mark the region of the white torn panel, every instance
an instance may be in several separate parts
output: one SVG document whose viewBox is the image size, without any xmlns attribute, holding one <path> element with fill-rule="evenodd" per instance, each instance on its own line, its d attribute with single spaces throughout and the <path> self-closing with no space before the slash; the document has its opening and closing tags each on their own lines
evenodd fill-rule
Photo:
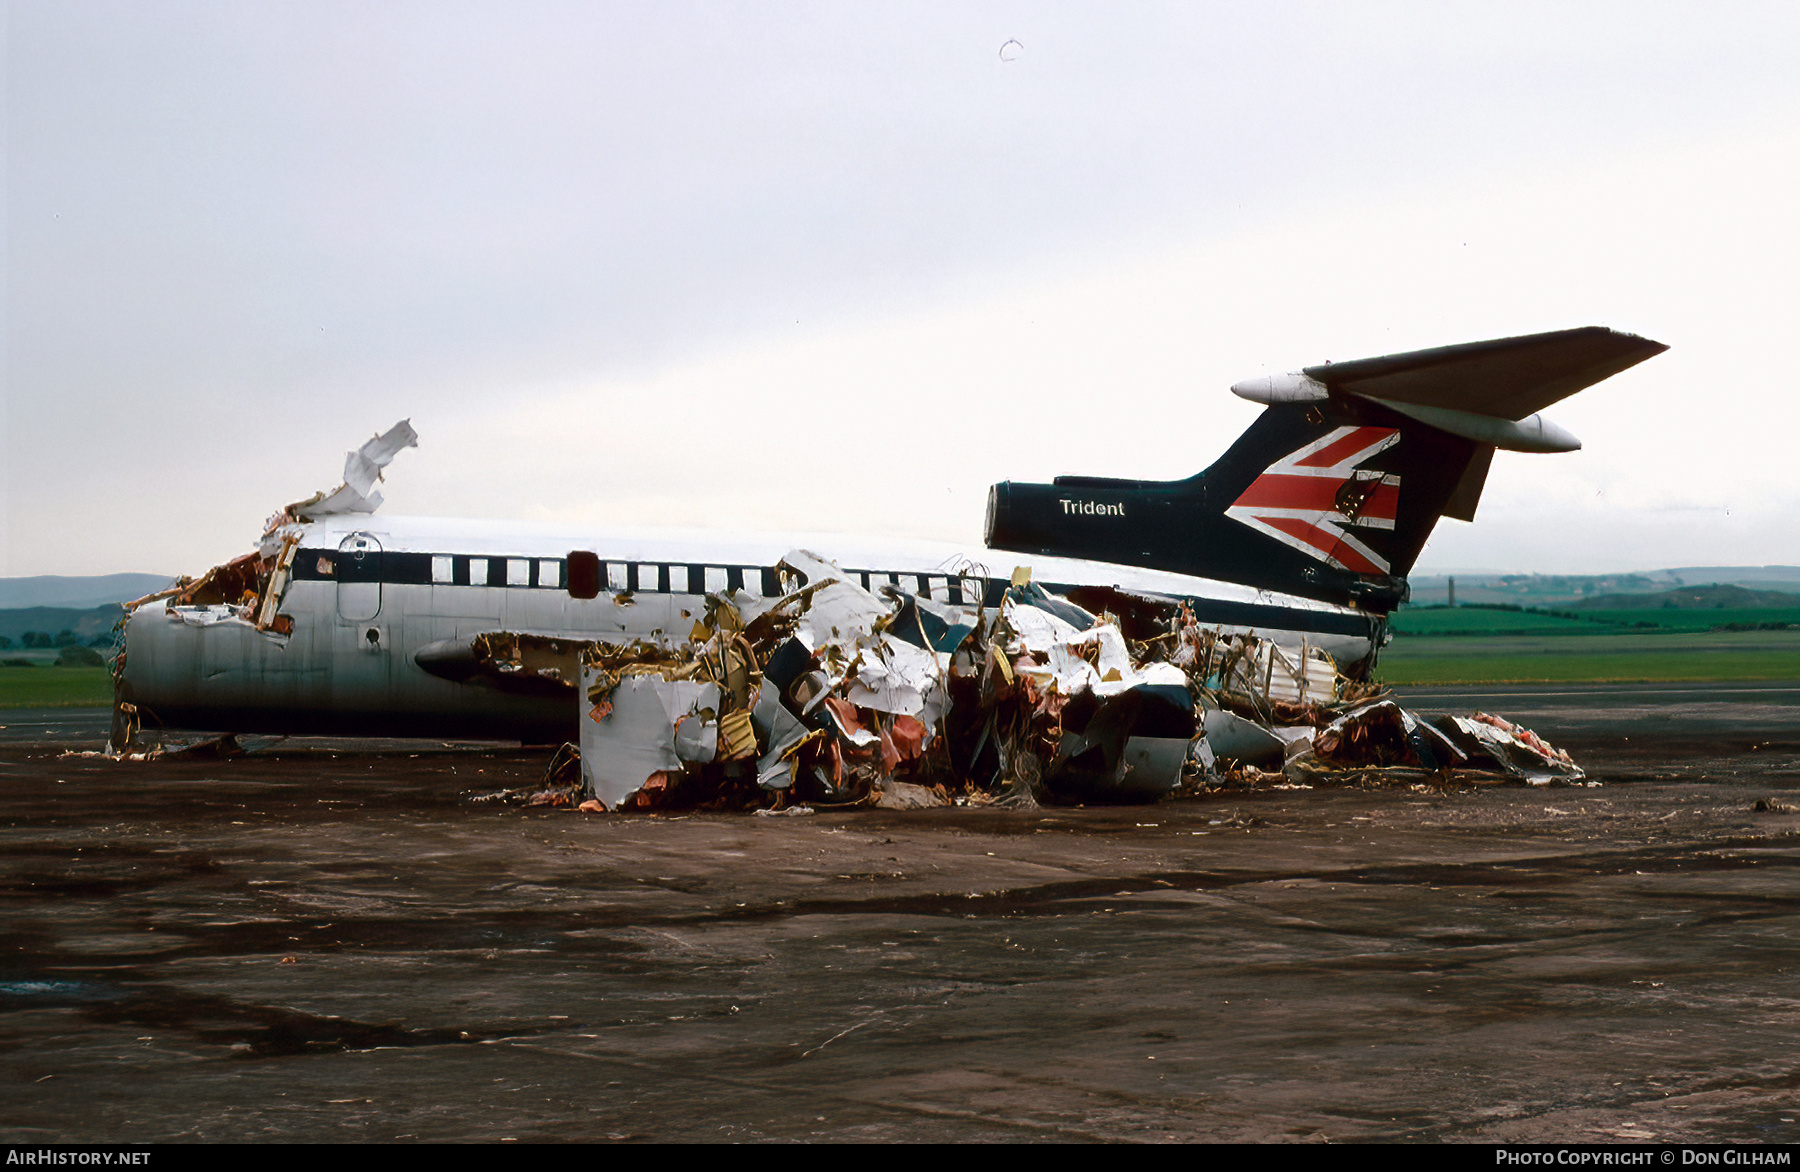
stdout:
<svg viewBox="0 0 1800 1172">
<path fill-rule="evenodd" d="M 1112 697 L 1144 684 L 1186 685 L 1186 675 L 1174 665 L 1160 662 L 1148 665 L 1141 671 L 1133 667 L 1128 645 L 1117 625 L 1102 622 L 1084 631 L 1044 609 L 1008 599 L 1002 606 L 1003 619 L 1018 636 L 1008 648 L 1014 656 L 1024 651 L 1046 656 L 1047 661 L 1041 668 L 1019 667 L 1041 686 L 1053 686 L 1058 693 L 1071 696 L 1089 690 L 1102 697 Z"/>
<path fill-rule="evenodd" d="M 716 746 L 717 726 L 704 718 L 706 710 L 717 711 L 719 690 L 716 684 L 666 680 L 654 675 L 625 676 L 603 705 L 587 705 L 581 721 L 580 744 L 584 782 L 596 798 L 613 809 L 658 772 L 678 772 L 688 764 L 709 761 Z M 582 695 L 598 681 L 600 673 L 590 665 L 582 668 Z"/>
<path fill-rule="evenodd" d="M 1007 649 L 1014 654 L 1024 650 L 1046 655 L 1053 646 L 1080 635 L 1080 631 L 1071 624 L 1041 608 L 1016 603 L 1009 598 L 1002 605 L 1002 616 L 1018 637 L 1017 642 Z"/>
<path fill-rule="evenodd" d="M 362 496 L 369 497 L 375 484 L 381 477 L 381 472 L 404 447 L 417 447 L 417 434 L 411 426 L 409 420 L 402 420 L 384 433 L 373 438 L 358 449 L 347 454 L 344 472 L 344 485 Z"/>
<path fill-rule="evenodd" d="M 812 650 L 833 643 L 853 648 L 870 640 L 877 623 L 886 618 L 893 608 L 888 603 L 846 579 L 836 565 L 807 551 L 795 550 L 783 557 L 781 565 L 802 575 L 806 581 L 807 596 L 798 630 L 803 642 Z"/>
<path fill-rule="evenodd" d="M 343 484 L 327 494 L 322 494 L 309 502 L 303 502 L 291 507 L 300 515 L 310 518 L 333 515 L 356 514 L 369 514 L 375 512 L 383 502 L 383 498 L 379 492 L 366 496 Z"/>
<path fill-rule="evenodd" d="M 382 502 L 381 493 L 374 491 L 374 486 L 381 478 L 381 471 L 403 447 L 417 447 L 417 435 L 407 420 L 402 420 L 384 433 L 373 438 L 358 449 L 347 454 L 344 471 L 344 483 L 335 489 L 290 506 L 286 512 L 297 517 L 316 517 L 332 515 L 374 513 Z"/>
<path fill-rule="evenodd" d="M 934 725 L 946 706 L 941 682 L 947 658 L 891 636 L 884 636 L 863 651 L 846 697 L 855 705 L 883 712 L 917 717 L 929 726 Z"/>
<path fill-rule="evenodd" d="M 695 701 L 696 709 L 679 717 L 675 724 L 674 744 L 677 755 L 685 764 L 696 765 L 710 763 L 717 755 L 719 729 L 716 715 L 720 691 L 716 684 L 708 683 L 700 686 L 704 691 L 702 697 Z"/>
</svg>

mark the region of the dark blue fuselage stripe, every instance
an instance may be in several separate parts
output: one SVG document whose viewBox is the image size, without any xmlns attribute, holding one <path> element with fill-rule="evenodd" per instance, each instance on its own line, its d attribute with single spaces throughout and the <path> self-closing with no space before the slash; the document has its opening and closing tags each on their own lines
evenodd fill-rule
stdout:
<svg viewBox="0 0 1800 1172">
<path fill-rule="evenodd" d="M 507 562 L 525 560 L 530 566 L 529 589 L 566 589 L 567 575 L 563 559 L 401 552 L 368 553 L 360 560 L 336 550 L 302 549 L 295 559 L 293 575 L 296 580 L 433 585 L 432 565 L 434 556 L 452 559 L 453 582 L 434 584 L 507 587 Z M 1199 625 L 1245 627 L 1370 637 L 1375 616 L 1195 597 L 1186 599 Z M 630 563 L 629 580 L 641 593 L 699 594 L 698 590 L 669 590 L 672 577 L 696 585 L 704 581 L 704 569 L 724 570 L 731 588 L 752 584 L 767 598 L 780 593 L 779 573 L 771 567 L 649 562 Z M 922 578 L 945 579 L 949 603 L 974 603 L 976 599 L 963 597 L 961 582 L 981 581 L 984 606 L 997 607 L 1009 586 L 1008 579 L 973 576 L 845 570 L 846 577 L 876 589 L 897 577 L 909 592 Z M 486 580 L 471 583 L 469 562 L 486 562 Z M 639 566 L 657 568 L 654 584 L 644 583 Z M 1053 594 L 1078 588 L 1068 584 L 1042 583 Z M 554 565 L 556 581 L 540 580 L 540 573 Z M 513 588 L 529 588 L 521 582 Z"/>
</svg>

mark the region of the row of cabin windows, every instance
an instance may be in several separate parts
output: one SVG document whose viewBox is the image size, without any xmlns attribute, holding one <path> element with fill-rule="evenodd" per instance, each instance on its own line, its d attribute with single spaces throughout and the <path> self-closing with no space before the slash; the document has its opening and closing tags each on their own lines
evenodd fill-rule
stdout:
<svg viewBox="0 0 1800 1172">
<path fill-rule="evenodd" d="M 603 561 L 595 554 L 579 550 L 568 555 L 566 585 L 572 597 L 595 598 L 603 590 L 616 593 L 626 591 L 695 594 L 742 590 L 765 597 L 776 597 L 805 583 L 797 577 L 785 582 L 781 573 L 769 567 L 714 566 Z M 866 589 L 877 590 L 884 585 L 894 585 L 904 590 L 942 601 L 976 603 L 981 596 L 985 584 L 979 578 L 953 578 L 943 575 L 898 574 L 863 571 L 847 571 Z"/>
<path fill-rule="evenodd" d="M 575 598 L 596 598 L 601 593 L 641 592 L 697 595 L 742 589 L 754 595 L 774 597 L 801 583 L 782 584 L 782 575 L 772 568 L 758 567 L 602 561 L 593 554 L 578 550 L 567 558 L 510 558 L 457 555 L 431 555 L 431 583 L 443 585 L 473 585 L 565 589 Z M 978 603 L 984 584 L 981 579 L 922 574 L 852 571 L 846 575 L 867 590 L 878 591 L 886 584 L 939 601 Z"/>
<path fill-rule="evenodd" d="M 631 592 L 698 594 L 741 589 L 756 595 L 777 596 L 784 592 L 780 577 L 772 568 L 756 567 L 602 561 L 594 553 L 575 550 L 566 561 L 566 587 L 571 596 L 582 599 L 593 598 L 604 592 L 612 593 Z"/>
<path fill-rule="evenodd" d="M 739 588 L 762 594 L 781 594 L 778 578 L 773 570 L 757 567 L 731 567 L 650 563 L 600 562 L 595 556 L 577 553 L 569 559 L 495 558 L 459 555 L 431 555 L 431 583 L 443 585 L 474 585 L 565 589 L 578 598 L 593 598 L 601 592 L 653 592 L 694 594 Z"/>
<path fill-rule="evenodd" d="M 431 580 L 433 584 L 532 587 L 559 589 L 565 587 L 564 564 L 561 559 L 498 558 L 454 555 L 431 555 Z"/>
<path fill-rule="evenodd" d="M 803 579 L 767 567 L 645 562 L 604 561 L 590 551 L 574 551 L 566 558 L 537 558 L 374 551 L 305 550 L 293 567 L 296 578 L 354 583 L 425 584 L 567 590 L 571 596 L 583 599 L 625 592 L 666 593 L 689 595 L 740 590 L 770 598 L 805 584 Z M 845 577 L 874 593 L 889 585 L 939 601 L 976 604 L 988 590 L 1005 588 L 978 577 L 848 570 Z"/>
</svg>

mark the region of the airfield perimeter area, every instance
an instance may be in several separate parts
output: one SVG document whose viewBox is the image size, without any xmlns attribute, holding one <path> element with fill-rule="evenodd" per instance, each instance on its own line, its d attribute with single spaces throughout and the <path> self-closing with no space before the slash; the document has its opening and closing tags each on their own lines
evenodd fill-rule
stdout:
<svg viewBox="0 0 1800 1172">
<path fill-rule="evenodd" d="M 1800 802 L 1800 682 L 1415 690 L 1402 697 L 1417 708 L 1504 711 L 1572 749 L 1601 787 L 1259 791 L 1135 808 L 821 813 L 808 817 L 586 815 L 463 803 L 458 796 L 535 779 L 545 755 L 491 747 L 303 740 L 234 760 L 125 764 L 57 755 L 100 743 L 104 711 L 9 712 L 0 721 L 0 1044 L 5 1046 L 0 1132 L 8 1140 L 1129 1140 L 1796 1141 L 1793 968 L 1800 953 L 1800 815 L 1754 811 L 1757 799 Z"/>
<path fill-rule="evenodd" d="M 1773 680 L 1800 679 L 1800 612 L 1651 613 L 1659 622 L 1734 622 L 1749 626 L 1757 615 L 1772 613 L 1795 622 L 1794 629 L 1718 630 L 1672 626 L 1652 631 L 1605 630 L 1594 623 L 1533 612 L 1469 608 L 1453 611 L 1439 608 L 1398 612 L 1401 630 L 1381 655 L 1379 677 L 1398 686 L 1452 684 Z M 53 652 L 43 652 L 34 665 L 0 664 L 0 710 L 46 707 L 89 707 L 110 704 L 112 684 L 108 668 L 55 665 Z"/>
</svg>

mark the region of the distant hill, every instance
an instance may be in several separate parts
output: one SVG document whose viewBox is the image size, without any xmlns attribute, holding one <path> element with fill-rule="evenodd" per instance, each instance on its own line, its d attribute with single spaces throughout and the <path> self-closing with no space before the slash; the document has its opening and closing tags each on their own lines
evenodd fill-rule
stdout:
<svg viewBox="0 0 1800 1172">
<path fill-rule="evenodd" d="M 103 605 L 130 601 L 162 588 L 174 580 L 174 576 L 142 573 L 118 573 L 106 575 L 81 577 L 53 575 L 0 578 L 0 608 L 54 607 L 84 610 Z"/>
<path fill-rule="evenodd" d="M 1651 593 L 1610 594 L 1589 598 L 1573 604 L 1571 609 L 1578 611 L 1599 610 L 1672 609 L 1693 610 L 1768 608 L 1791 608 L 1800 603 L 1800 596 L 1787 591 L 1755 590 L 1732 584 L 1713 584 L 1701 587 L 1688 587 Z"/>
<path fill-rule="evenodd" d="M 1454 580 L 1456 603 L 1503 604 L 1543 608 L 1566 608 L 1591 601 L 1594 607 L 1604 605 L 1594 600 L 1605 597 L 1652 595 L 1691 586 L 1730 585 L 1753 591 L 1787 593 L 1784 601 L 1755 604 L 1790 606 L 1800 604 L 1800 566 L 1760 566 L 1752 567 L 1689 567 L 1603 575 L 1559 575 L 1478 573 L 1447 575 L 1416 574 L 1411 577 L 1412 605 L 1445 605 L 1449 600 L 1449 583 Z M 1615 608 L 1627 604 L 1605 603 Z"/>
<path fill-rule="evenodd" d="M 1656 571 L 1653 576 L 1667 577 L 1677 584 L 1720 583 L 1747 585 L 1757 581 L 1768 583 L 1768 588 L 1800 591 L 1800 566 L 1786 566 L 1775 565 L 1758 567 L 1685 567 Z"/>
</svg>

